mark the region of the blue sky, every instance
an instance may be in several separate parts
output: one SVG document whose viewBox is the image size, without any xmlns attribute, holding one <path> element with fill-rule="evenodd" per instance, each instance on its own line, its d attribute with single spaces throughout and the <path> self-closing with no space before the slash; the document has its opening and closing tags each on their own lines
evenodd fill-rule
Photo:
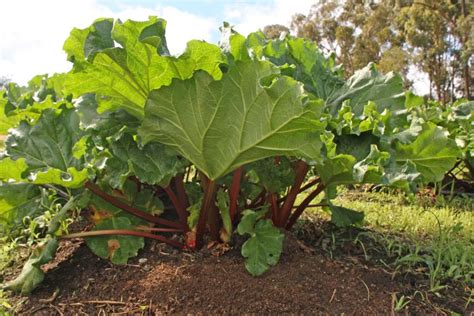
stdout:
<svg viewBox="0 0 474 316">
<path fill-rule="evenodd" d="M 212 17 L 219 17 L 226 8 L 231 7 L 237 7 L 244 5 L 263 5 L 270 6 L 274 4 L 275 2 L 271 0 L 256 0 L 252 1 L 248 0 L 237 0 L 233 1 L 229 0 L 203 0 L 199 1 L 193 0 L 164 0 L 160 1 L 152 0 L 121 0 L 117 1 L 111 0 L 100 0 L 99 3 L 105 5 L 113 10 L 119 11 L 124 6 L 138 5 L 146 7 L 153 7 L 159 2 L 160 5 L 167 6 L 172 6 L 180 10 L 191 12 L 197 15 Z"/>
</svg>

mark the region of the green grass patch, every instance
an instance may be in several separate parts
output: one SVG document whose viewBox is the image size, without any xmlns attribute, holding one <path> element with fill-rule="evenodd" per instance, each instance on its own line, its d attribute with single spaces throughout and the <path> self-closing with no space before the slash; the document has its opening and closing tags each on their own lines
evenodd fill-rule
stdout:
<svg viewBox="0 0 474 316">
<path fill-rule="evenodd" d="M 343 237 L 340 243 L 351 241 L 362 248 L 367 260 L 375 260 L 382 264 L 402 273 L 409 272 L 426 276 L 429 281 L 429 291 L 436 292 L 455 284 L 468 289 L 473 288 L 474 266 L 474 200 L 466 198 L 456 198 L 449 201 L 441 197 L 430 199 L 418 196 L 410 199 L 401 194 L 375 193 L 368 193 L 356 191 L 347 191 L 335 200 L 335 204 L 363 212 L 365 216 L 362 230 L 355 234 L 351 234 L 350 240 Z M 308 215 L 329 221 L 330 216 L 320 208 L 311 208 Z M 344 234 L 331 232 L 332 243 L 337 244 L 336 238 Z M 333 244 L 331 249 L 336 250 Z"/>
</svg>

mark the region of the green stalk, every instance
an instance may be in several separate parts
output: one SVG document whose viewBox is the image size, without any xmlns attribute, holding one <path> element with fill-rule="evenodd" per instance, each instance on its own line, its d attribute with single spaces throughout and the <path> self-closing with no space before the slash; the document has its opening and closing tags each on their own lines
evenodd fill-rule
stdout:
<svg viewBox="0 0 474 316">
<path fill-rule="evenodd" d="M 55 233 L 58 229 L 60 225 L 60 223 L 63 219 L 68 211 L 72 209 L 75 205 L 75 198 L 71 197 L 69 200 L 61 209 L 50 222 L 47 234 L 52 235 L 56 234 Z"/>
</svg>

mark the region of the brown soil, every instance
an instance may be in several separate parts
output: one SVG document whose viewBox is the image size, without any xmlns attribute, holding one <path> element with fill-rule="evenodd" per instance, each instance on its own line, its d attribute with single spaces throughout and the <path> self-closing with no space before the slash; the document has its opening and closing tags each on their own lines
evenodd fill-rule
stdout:
<svg viewBox="0 0 474 316">
<path fill-rule="evenodd" d="M 285 242 L 285 248 L 279 264 L 261 277 L 254 278 L 247 273 L 238 249 L 231 249 L 223 255 L 217 255 L 218 250 L 205 250 L 199 253 L 181 253 L 167 246 L 150 242 L 141 254 L 127 265 L 116 266 L 93 255 L 85 245 L 78 246 L 78 242 L 64 242 L 55 263 L 47 266 L 48 271 L 44 283 L 28 298 L 14 298 L 20 302 L 18 314 L 47 315 L 115 314 L 130 315 L 150 315 L 166 313 L 179 314 L 232 314 L 255 313 L 341 314 L 386 315 L 394 313 L 394 297 L 415 291 L 412 285 L 394 280 L 391 274 L 379 268 L 365 264 L 354 257 L 347 257 L 342 260 L 329 258 L 288 235 Z M 442 310 L 413 300 L 404 311 L 413 314 L 433 314 Z"/>
</svg>

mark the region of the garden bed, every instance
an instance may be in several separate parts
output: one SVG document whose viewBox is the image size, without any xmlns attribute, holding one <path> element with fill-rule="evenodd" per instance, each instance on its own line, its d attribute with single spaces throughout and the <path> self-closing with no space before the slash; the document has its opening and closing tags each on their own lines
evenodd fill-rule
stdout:
<svg viewBox="0 0 474 316">
<path fill-rule="evenodd" d="M 191 313 L 231 314 L 236 313 L 274 313 L 389 314 L 395 311 L 402 295 L 412 293 L 416 290 L 416 282 L 398 277 L 394 279 L 391 272 L 363 261 L 357 256 L 348 256 L 332 259 L 288 235 L 280 263 L 263 276 L 255 278 L 249 275 L 242 263 L 242 258 L 237 247 L 223 253 L 222 249 L 206 249 L 197 253 L 182 253 L 162 244 L 150 242 L 140 254 L 126 265 L 114 265 L 93 255 L 85 245 L 78 246 L 79 241 L 63 241 L 56 261 L 44 268 L 49 269 L 44 282 L 28 299 L 17 297 L 12 300 L 20 303 L 18 312 L 39 315 L 97 314 L 101 312 L 130 314 Z M 443 306 L 415 300 L 408 304 L 405 311 L 415 314 L 437 313 L 443 311 Z M 446 297 L 444 304 L 451 310 L 464 312 L 462 305 L 450 302 Z"/>
</svg>

